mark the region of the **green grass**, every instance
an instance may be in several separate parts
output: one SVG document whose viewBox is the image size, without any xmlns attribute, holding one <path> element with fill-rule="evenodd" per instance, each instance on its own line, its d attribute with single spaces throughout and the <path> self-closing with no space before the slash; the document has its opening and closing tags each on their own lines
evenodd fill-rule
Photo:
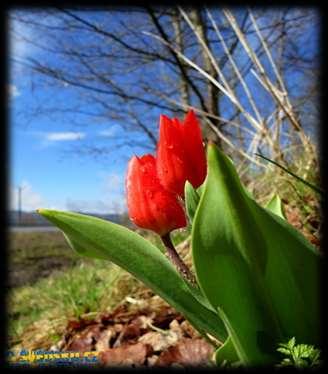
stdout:
<svg viewBox="0 0 328 374">
<path fill-rule="evenodd" d="M 99 313 L 109 311 L 139 286 L 139 282 L 117 266 L 106 261 L 94 260 L 88 263 L 83 262 L 76 266 L 54 275 L 38 281 L 34 285 L 15 288 L 9 293 L 9 333 L 12 343 L 24 341 L 24 331 L 30 331 L 34 323 L 37 330 L 43 320 L 43 327 L 45 334 L 49 329 L 50 335 L 59 337 L 69 319 L 78 318 L 82 316 L 86 318 L 93 317 Z"/>
<path fill-rule="evenodd" d="M 261 205 L 265 205 L 272 198 L 274 194 L 278 194 L 282 200 L 285 211 L 289 213 L 289 217 L 293 217 L 290 223 L 294 225 L 308 238 L 314 236 L 320 239 L 321 219 L 320 205 L 322 196 L 301 182 L 277 167 L 271 164 L 265 173 L 257 174 L 253 174 L 249 173 L 245 184 L 254 197 Z M 317 166 L 305 171 L 299 164 L 295 164 L 290 167 L 293 172 L 301 177 L 305 177 L 305 179 L 316 186 L 320 186 L 319 179 L 319 171 Z"/>
<path fill-rule="evenodd" d="M 61 232 L 11 232 L 9 237 L 10 241 L 9 249 L 9 279 L 10 283 L 13 287 L 29 285 L 49 275 L 55 270 L 59 270 L 76 265 L 80 260 L 73 252 L 67 243 Z"/>
<path fill-rule="evenodd" d="M 61 338 L 68 320 L 81 317 L 86 318 L 93 318 L 98 314 L 110 311 L 129 295 L 135 295 L 145 287 L 132 276 L 117 266 L 107 261 L 84 258 L 75 253 L 69 246 L 61 232 L 41 233 L 11 233 L 10 242 L 10 272 L 15 272 L 15 287 L 11 288 L 8 294 L 8 311 L 9 343 L 12 347 L 16 345 L 26 348 L 47 348 Z M 150 231 L 140 230 L 137 231 L 162 250 L 165 250 L 159 236 Z M 189 235 L 188 230 L 176 230 L 172 236 L 174 243 L 179 244 Z M 60 260 L 62 266 L 58 269 L 52 269 L 53 260 Z"/>
<path fill-rule="evenodd" d="M 10 233 L 10 258 L 14 264 L 21 263 L 27 263 L 31 259 L 43 257 L 55 257 L 60 256 L 69 259 L 75 259 L 76 257 L 69 247 L 64 237 L 60 231 L 54 232 L 14 232 Z"/>
<path fill-rule="evenodd" d="M 76 254 L 67 244 L 62 233 L 12 233 L 10 244 L 10 269 L 24 268 L 28 264 L 33 267 L 33 272 L 40 272 L 40 259 L 60 257 L 69 261 L 59 270 L 51 272 L 45 277 L 31 278 L 27 284 L 11 288 L 8 293 L 8 320 L 9 346 L 17 345 L 26 348 L 47 348 L 61 338 L 68 320 L 81 317 L 88 318 L 94 318 L 98 313 L 107 312 L 124 300 L 126 296 L 134 293 L 142 284 L 123 270 L 110 262 L 83 258 Z"/>
</svg>

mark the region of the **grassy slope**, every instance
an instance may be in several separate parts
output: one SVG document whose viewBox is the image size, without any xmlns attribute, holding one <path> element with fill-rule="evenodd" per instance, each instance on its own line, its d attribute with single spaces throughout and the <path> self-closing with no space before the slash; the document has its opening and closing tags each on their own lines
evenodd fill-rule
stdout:
<svg viewBox="0 0 328 374">
<path fill-rule="evenodd" d="M 9 345 L 33 349 L 37 347 L 47 348 L 57 341 L 61 336 L 69 319 L 81 317 L 80 316 L 93 318 L 99 313 L 107 312 L 125 300 L 127 296 L 136 296 L 144 291 L 144 286 L 129 274 L 110 262 L 83 258 L 74 253 L 68 245 L 60 232 L 53 232 L 49 233 L 11 233 L 10 248 L 10 277 L 14 278 L 12 282 L 13 286 L 8 294 L 9 340 Z M 184 239 L 187 232 L 177 230 L 173 239 L 176 244 Z M 146 235 L 156 245 L 163 247 L 156 235 L 142 231 L 141 235 Z M 60 266 L 54 267 L 53 265 L 56 261 Z"/>
</svg>

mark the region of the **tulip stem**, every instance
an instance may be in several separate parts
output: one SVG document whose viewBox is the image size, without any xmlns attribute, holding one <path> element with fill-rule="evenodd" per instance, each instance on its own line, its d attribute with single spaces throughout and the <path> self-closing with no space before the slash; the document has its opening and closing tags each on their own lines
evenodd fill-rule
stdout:
<svg viewBox="0 0 328 374">
<path fill-rule="evenodd" d="M 185 279 L 195 286 L 197 285 L 196 279 L 184 262 L 182 260 L 176 250 L 172 242 L 170 237 L 170 233 L 168 233 L 162 236 L 161 237 L 162 241 L 165 246 L 166 250 L 166 254 L 170 261 L 171 261 L 178 271 L 183 277 Z"/>
</svg>

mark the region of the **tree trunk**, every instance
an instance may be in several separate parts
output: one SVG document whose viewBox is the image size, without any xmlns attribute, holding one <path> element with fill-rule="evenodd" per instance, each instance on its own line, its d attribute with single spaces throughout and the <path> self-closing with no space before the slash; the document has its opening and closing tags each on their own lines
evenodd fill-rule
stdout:
<svg viewBox="0 0 328 374">
<path fill-rule="evenodd" d="M 172 23 L 175 35 L 175 39 L 177 48 L 180 53 L 184 54 L 184 45 L 183 36 L 181 28 L 181 16 L 177 9 L 176 10 L 172 16 Z M 180 78 L 180 90 L 181 98 L 183 105 L 187 106 L 190 105 L 190 97 L 187 80 L 181 75 Z M 187 72 L 187 67 L 185 64 L 185 68 Z"/>
<path fill-rule="evenodd" d="M 213 115 L 219 116 L 219 95 L 220 93 L 217 87 L 210 82 L 208 82 L 207 99 L 206 104 L 208 112 Z M 197 32 L 201 38 L 206 44 L 209 50 L 211 50 L 208 40 L 206 28 L 202 16 L 200 9 L 192 9 L 190 15 L 190 17 L 195 27 Z M 217 72 L 214 67 L 208 54 L 200 45 L 203 62 L 204 66 L 204 70 L 215 79 L 217 80 L 218 76 Z M 221 146 L 221 140 L 213 131 L 208 137 L 218 145 Z M 211 121 L 221 132 L 223 124 L 220 120 L 211 118 Z"/>
</svg>

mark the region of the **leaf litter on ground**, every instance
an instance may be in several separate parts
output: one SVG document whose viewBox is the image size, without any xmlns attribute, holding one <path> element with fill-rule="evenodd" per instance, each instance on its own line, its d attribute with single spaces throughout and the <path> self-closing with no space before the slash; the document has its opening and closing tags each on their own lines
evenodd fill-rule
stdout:
<svg viewBox="0 0 328 374">
<path fill-rule="evenodd" d="M 190 366 L 211 365 L 211 357 L 214 352 L 214 347 L 198 334 L 184 317 L 163 301 L 156 296 L 151 296 L 149 304 L 141 308 L 133 304 L 126 303 L 121 304 L 110 313 L 102 314 L 94 319 L 81 319 L 69 321 L 66 332 L 62 340 L 52 347 L 53 350 L 68 351 L 99 351 L 99 361 L 102 366 Z"/>
</svg>

